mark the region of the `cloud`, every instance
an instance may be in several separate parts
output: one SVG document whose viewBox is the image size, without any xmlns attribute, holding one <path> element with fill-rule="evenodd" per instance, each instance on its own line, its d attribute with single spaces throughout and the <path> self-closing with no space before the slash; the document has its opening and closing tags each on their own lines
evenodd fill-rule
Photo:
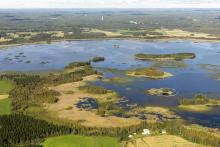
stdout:
<svg viewBox="0 0 220 147">
<path fill-rule="evenodd" d="M 0 0 L 0 8 L 220 8 L 220 0 Z"/>
</svg>

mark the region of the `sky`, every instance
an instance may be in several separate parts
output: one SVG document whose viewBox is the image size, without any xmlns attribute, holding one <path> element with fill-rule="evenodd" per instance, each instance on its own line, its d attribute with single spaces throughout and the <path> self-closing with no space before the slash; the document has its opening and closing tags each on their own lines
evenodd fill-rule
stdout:
<svg viewBox="0 0 220 147">
<path fill-rule="evenodd" d="M 220 0 L 0 0 L 0 8 L 6 8 L 4 9 L 11 8 L 220 8 Z"/>
</svg>

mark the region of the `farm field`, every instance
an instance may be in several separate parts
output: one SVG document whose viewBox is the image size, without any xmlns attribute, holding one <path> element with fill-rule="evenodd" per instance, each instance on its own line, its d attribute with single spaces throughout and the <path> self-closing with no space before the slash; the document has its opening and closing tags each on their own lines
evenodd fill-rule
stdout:
<svg viewBox="0 0 220 147">
<path fill-rule="evenodd" d="M 11 113 L 11 103 L 10 105 L 11 101 L 9 98 L 6 98 L 1 100 L 0 98 L 0 115 L 7 115 Z"/>
<path fill-rule="evenodd" d="M 69 146 L 74 147 L 120 147 L 120 144 L 116 138 L 106 137 L 91 137 L 71 135 L 66 135 L 68 136 L 63 136 L 47 138 L 45 142 L 43 143 L 43 147 L 71 147 Z"/>
<path fill-rule="evenodd" d="M 141 138 L 133 140 L 129 142 L 128 143 L 126 147 L 209 147 L 207 146 L 201 145 L 194 143 L 188 141 L 180 137 L 169 135 L 163 135 L 159 136 L 153 136 Z"/>
<path fill-rule="evenodd" d="M 0 95 L 3 94 L 7 94 L 12 88 L 12 84 L 9 82 L 3 80 L 1 81 L 0 82 Z"/>
<path fill-rule="evenodd" d="M 7 115 L 11 113 L 11 100 L 8 98 L 8 94 L 10 90 L 11 90 L 13 86 L 10 82 L 2 80 L 0 82 L 0 115 Z"/>
</svg>

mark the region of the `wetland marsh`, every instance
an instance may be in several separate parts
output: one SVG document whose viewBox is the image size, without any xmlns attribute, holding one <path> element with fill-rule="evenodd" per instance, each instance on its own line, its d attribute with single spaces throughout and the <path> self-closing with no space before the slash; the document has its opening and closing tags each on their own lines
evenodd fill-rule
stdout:
<svg viewBox="0 0 220 147">
<path fill-rule="evenodd" d="M 177 107 L 180 98 L 193 98 L 194 95 L 199 93 L 204 94 L 211 98 L 219 99 L 220 89 L 220 81 L 212 76 L 220 73 L 217 67 L 214 71 L 207 69 L 200 65 L 210 65 L 210 67 L 220 66 L 219 57 L 220 47 L 220 43 L 201 42 L 201 43 L 183 40 L 169 41 L 151 41 L 129 40 L 82 40 L 80 41 L 63 41 L 50 44 L 39 44 L 25 45 L 3 48 L 0 51 L 0 70 L 3 72 L 13 71 L 28 72 L 56 72 L 62 70 L 65 66 L 74 61 L 87 61 L 96 57 L 102 57 L 106 59 L 101 62 L 94 62 L 90 64 L 101 73 L 103 73 L 102 78 L 95 81 L 87 82 L 91 85 L 104 87 L 105 88 L 116 92 L 127 101 L 125 105 L 149 106 L 168 107 Z M 177 110 L 179 114 L 188 120 L 205 125 L 209 125 L 212 124 L 211 127 L 220 127 L 220 108 L 216 108 L 206 113 L 196 112 L 190 112 L 182 110 Z M 191 59 L 186 59 L 182 61 L 163 61 L 163 65 L 160 61 L 144 61 L 135 59 L 134 55 L 139 53 L 148 54 L 164 54 L 191 53 L 195 54 L 195 58 Z M 174 76 L 164 79 L 154 79 L 143 77 L 135 77 L 126 75 L 127 72 L 131 70 L 143 68 L 152 68 L 172 74 Z M 145 91 L 154 88 L 168 88 L 176 90 L 175 96 L 160 96 L 147 94 Z M 117 48 L 113 47 L 116 44 L 120 46 Z M 205 121 L 199 121 L 203 119 Z"/>
</svg>

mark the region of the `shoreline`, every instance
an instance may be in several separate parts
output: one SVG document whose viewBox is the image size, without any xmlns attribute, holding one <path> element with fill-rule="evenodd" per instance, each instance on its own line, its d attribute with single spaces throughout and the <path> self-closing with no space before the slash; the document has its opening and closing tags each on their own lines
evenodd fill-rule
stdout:
<svg viewBox="0 0 220 147">
<path fill-rule="evenodd" d="M 51 42 L 49 43 L 46 42 L 48 41 L 38 41 L 30 43 L 22 43 L 8 44 L 0 45 L 0 49 L 11 47 L 26 45 L 43 44 L 49 44 L 65 41 L 85 41 L 106 40 L 122 40 L 145 41 L 152 41 L 150 42 L 159 41 L 163 42 L 176 41 L 189 41 L 197 43 L 220 43 L 220 38 L 213 39 L 205 38 L 204 39 L 200 38 L 196 38 L 178 37 L 170 37 L 162 36 L 162 38 L 146 38 L 128 37 L 113 37 L 95 38 L 77 39 L 65 39 L 51 40 Z"/>
</svg>

